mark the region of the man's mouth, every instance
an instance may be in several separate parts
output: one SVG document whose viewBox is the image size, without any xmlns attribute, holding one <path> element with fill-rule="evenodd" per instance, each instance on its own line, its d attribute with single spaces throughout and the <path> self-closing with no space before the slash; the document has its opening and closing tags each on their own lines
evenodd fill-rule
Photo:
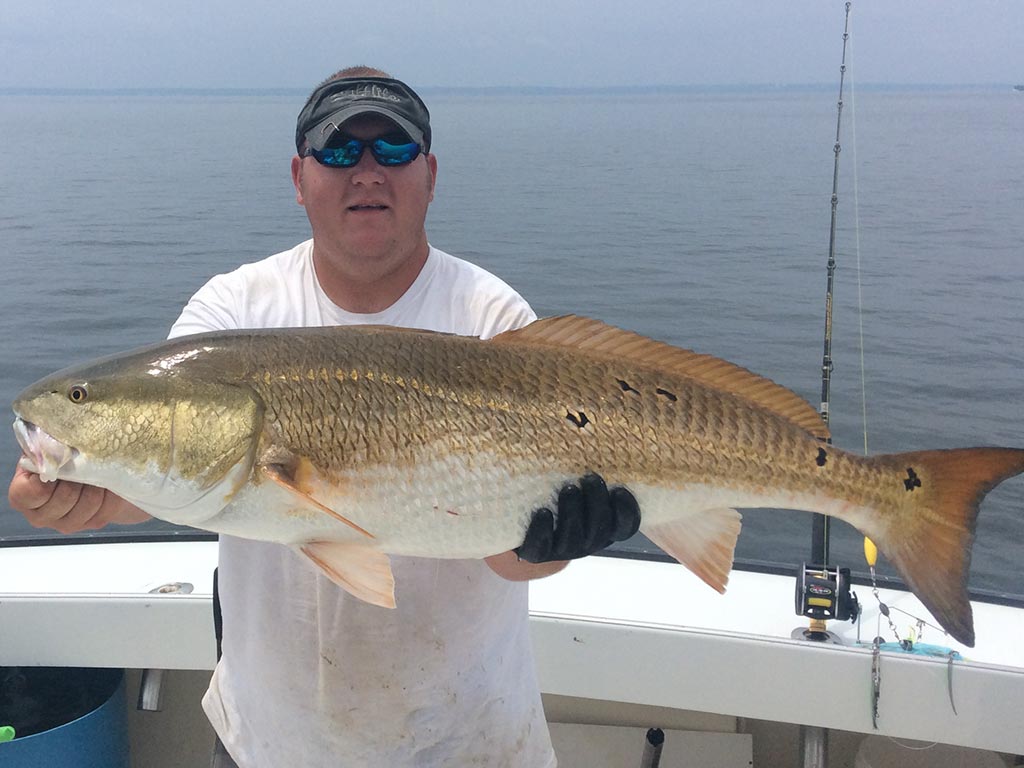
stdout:
<svg viewBox="0 0 1024 768">
<path fill-rule="evenodd" d="M 363 204 L 357 204 L 349 206 L 347 210 L 354 211 L 380 211 L 387 210 L 389 207 L 383 204 L 365 203 Z"/>
</svg>

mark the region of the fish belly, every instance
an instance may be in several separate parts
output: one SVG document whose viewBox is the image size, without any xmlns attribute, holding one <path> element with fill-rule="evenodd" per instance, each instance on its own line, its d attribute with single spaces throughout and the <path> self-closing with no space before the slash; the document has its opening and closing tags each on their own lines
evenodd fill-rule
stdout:
<svg viewBox="0 0 1024 768">
<path fill-rule="evenodd" d="M 554 509 L 558 489 L 579 478 L 565 473 L 511 467 L 501 456 L 449 456 L 404 467 L 386 465 L 363 468 L 331 481 L 317 477 L 303 489 L 319 502 L 371 534 L 373 545 L 388 554 L 442 558 L 479 558 L 507 551 L 521 545 L 534 510 L 544 507 Z M 366 543 L 369 538 L 312 505 L 304 505 L 271 483 L 248 483 L 218 515 L 203 526 L 221 533 L 294 545 L 312 541 L 359 541 Z"/>
</svg>

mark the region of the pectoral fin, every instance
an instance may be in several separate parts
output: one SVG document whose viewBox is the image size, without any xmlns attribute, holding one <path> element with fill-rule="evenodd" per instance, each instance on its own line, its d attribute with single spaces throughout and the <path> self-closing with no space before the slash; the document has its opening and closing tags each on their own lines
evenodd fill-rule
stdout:
<svg viewBox="0 0 1024 768">
<path fill-rule="evenodd" d="M 317 541 L 300 546 L 300 551 L 331 580 L 353 596 L 371 604 L 388 608 L 395 608 L 394 580 L 389 557 L 384 553 L 365 543 Z"/>
<path fill-rule="evenodd" d="M 303 507 L 312 508 L 324 513 L 371 539 L 376 537 L 361 527 L 320 502 L 302 488 L 296 477 L 301 476 L 300 472 L 309 471 L 300 466 L 294 474 L 289 474 L 285 468 L 279 465 L 264 465 L 259 468 L 263 476 L 296 497 Z"/>
<path fill-rule="evenodd" d="M 676 521 L 648 528 L 641 525 L 641 532 L 664 551 L 676 559 L 717 591 L 724 593 L 733 561 L 733 555 L 741 524 L 741 516 L 736 510 L 729 508 L 716 508 L 702 511 Z"/>
</svg>

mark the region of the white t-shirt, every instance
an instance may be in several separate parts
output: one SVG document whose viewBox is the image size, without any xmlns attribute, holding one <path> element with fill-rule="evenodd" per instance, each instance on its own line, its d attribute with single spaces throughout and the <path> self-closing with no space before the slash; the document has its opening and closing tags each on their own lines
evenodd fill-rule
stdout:
<svg viewBox="0 0 1024 768">
<path fill-rule="evenodd" d="M 228 751 L 242 768 L 334 768 L 466 766 L 541 768 L 556 764 L 540 700 L 528 630 L 527 584 L 498 578 L 483 561 L 392 557 L 397 609 L 374 607 L 349 596 L 286 546 L 221 536 L 219 577 L 224 629 L 223 650 L 203 706 Z M 415 284 L 393 305 L 380 313 L 360 315 L 347 312 L 333 304 L 318 285 L 312 262 L 312 240 L 290 250 L 213 278 L 194 295 L 171 330 L 171 337 L 208 330 L 374 323 L 488 337 L 536 318 L 526 302 L 505 283 L 480 268 L 433 248 Z"/>
</svg>

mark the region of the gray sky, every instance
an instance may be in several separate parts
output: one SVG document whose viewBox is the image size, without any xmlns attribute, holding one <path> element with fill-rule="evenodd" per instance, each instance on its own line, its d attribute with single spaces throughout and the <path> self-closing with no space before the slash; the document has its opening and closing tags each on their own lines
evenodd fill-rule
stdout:
<svg viewBox="0 0 1024 768">
<path fill-rule="evenodd" d="M 310 87 L 332 71 L 357 62 L 381 67 L 417 86 L 549 85 L 554 86 L 832 83 L 838 76 L 844 3 L 840 0 L 503 0 L 329 0 L 325 2 L 271 0 L 0 0 L 0 87 L 120 88 L 125 87 Z M 851 22 L 851 73 L 858 83 L 1024 83 L 1024 0 L 853 0 Z"/>
</svg>

